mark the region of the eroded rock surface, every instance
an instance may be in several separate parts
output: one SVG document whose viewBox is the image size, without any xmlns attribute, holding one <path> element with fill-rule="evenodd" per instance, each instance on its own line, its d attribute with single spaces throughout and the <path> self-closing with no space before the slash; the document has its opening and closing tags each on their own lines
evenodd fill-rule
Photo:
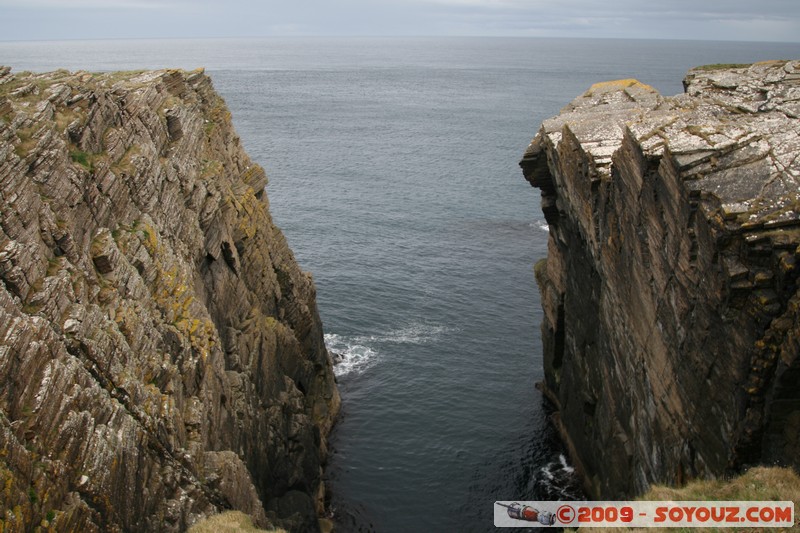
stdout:
<svg viewBox="0 0 800 533">
<path fill-rule="evenodd" d="M 321 511 L 325 494 L 320 472 L 326 456 L 326 437 L 340 404 L 318 317 L 312 278 L 298 267 L 280 231 L 272 224 L 265 195 L 266 173 L 248 158 L 233 130 L 227 108 L 203 72 L 166 71 L 96 75 L 85 73 L 16 74 L 0 68 L 0 426 L 0 522 L 5 531 L 26 531 L 43 523 L 63 531 L 180 531 L 201 518 L 224 509 L 241 509 L 263 526 L 270 522 L 294 531 L 317 531 L 313 515 Z"/>
<path fill-rule="evenodd" d="M 685 78 L 685 94 L 666 98 L 634 79 L 597 84 L 544 124 L 521 161 L 525 177 L 542 191 L 542 207 L 550 229 L 548 258 L 536 267 L 544 308 L 545 391 L 558 405 L 557 421 L 593 497 L 615 498 L 643 492 L 653 482 L 679 484 L 690 478 L 715 476 L 758 462 L 800 465 L 800 294 L 797 283 L 800 231 L 800 61 L 780 61 L 737 67 L 695 69 Z"/>
</svg>

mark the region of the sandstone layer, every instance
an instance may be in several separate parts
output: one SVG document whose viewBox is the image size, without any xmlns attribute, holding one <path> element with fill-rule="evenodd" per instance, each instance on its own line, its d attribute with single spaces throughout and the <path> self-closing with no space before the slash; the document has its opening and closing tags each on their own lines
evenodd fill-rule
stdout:
<svg viewBox="0 0 800 533">
<path fill-rule="evenodd" d="M 542 326 L 546 378 L 542 388 L 557 405 L 556 420 L 593 497 L 614 498 L 643 493 L 651 483 L 680 484 L 691 478 L 717 476 L 759 462 L 800 466 L 800 293 L 798 289 L 800 223 L 800 61 L 781 61 L 742 66 L 715 66 L 691 70 L 684 81 L 685 93 L 670 98 L 633 79 L 596 84 L 551 119 L 545 121 L 520 162 L 526 178 L 542 191 L 542 208 L 550 229 L 547 259 L 536 267 L 545 314 Z"/>
<path fill-rule="evenodd" d="M 203 72 L 162 71 L 109 74 L 72 73 L 16 74 L 5 68 L 0 69 L 0 430 L 0 530 L 25 532 L 42 525 L 60 531 L 182 531 L 199 519 L 228 508 L 246 512 L 261 526 L 279 525 L 294 531 L 315 531 L 325 495 L 320 471 L 326 457 L 326 439 L 340 402 L 324 344 L 311 275 L 302 272 L 268 211 L 265 172 L 246 155 L 233 129 L 227 108 Z"/>
</svg>

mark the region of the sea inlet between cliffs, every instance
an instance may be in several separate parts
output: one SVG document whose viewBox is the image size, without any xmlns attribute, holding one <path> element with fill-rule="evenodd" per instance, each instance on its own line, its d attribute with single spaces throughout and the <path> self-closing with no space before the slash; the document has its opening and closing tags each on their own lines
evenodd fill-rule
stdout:
<svg viewBox="0 0 800 533">
<path fill-rule="evenodd" d="M 491 531 L 494 500 L 570 499 L 580 496 L 534 383 L 542 378 L 540 337 L 541 310 L 532 265 L 546 254 L 547 227 L 536 205 L 538 194 L 523 178 L 517 164 L 539 124 L 599 80 L 634 77 L 668 95 L 681 92 L 680 80 L 690 67 L 710 63 L 740 63 L 800 56 L 800 44 L 716 42 L 467 38 L 429 39 L 274 39 L 255 40 L 163 41 L 93 41 L 61 43 L 0 43 L 0 63 L 19 70 L 115 70 L 173 67 L 193 69 L 203 65 L 231 109 L 234 123 L 250 156 L 267 170 L 271 210 L 303 269 L 313 273 L 329 349 L 344 357 L 337 370 L 344 408 L 331 440 L 331 456 L 327 470 L 335 519 L 342 531 Z"/>
</svg>

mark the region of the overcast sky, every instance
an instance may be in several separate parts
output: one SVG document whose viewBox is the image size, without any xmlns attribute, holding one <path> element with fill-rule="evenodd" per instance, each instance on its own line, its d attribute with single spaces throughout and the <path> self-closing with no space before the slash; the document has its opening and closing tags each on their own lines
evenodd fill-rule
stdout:
<svg viewBox="0 0 800 533">
<path fill-rule="evenodd" d="M 317 35 L 421 36 L 458 35 L 703 39 L 800 42 L 800 0 L 336 0 L 0 0 L 0 40 L 37 40 L 115 38 L 179 38 Z"/>
</svg>

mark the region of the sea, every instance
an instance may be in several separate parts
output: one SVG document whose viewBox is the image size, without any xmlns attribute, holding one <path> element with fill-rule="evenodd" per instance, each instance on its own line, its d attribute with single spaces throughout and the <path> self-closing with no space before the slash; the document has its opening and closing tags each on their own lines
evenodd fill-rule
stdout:
<svg viewBox="0 0 800 533">
<path fill-rule="evenodd" d="M 800 44 L 689 41 L 508 38 L 385 38 L 283 38 L 208 40 L 130 40 L 49 42 L 0 42 L 0 63 L 19 71 L 78 70 L 99 71 L 174 67 L 188 69 L 204 67 L 230 108 L 236 128 L 249 155 L 267 170 L 270 208 L 303 269 L 313 273 L 327 346 L 343 360 L 335 369 L 343 400 L 342 414 L 332 434 L 326 474 L 337 532 L 492 532 L 494 501 L 565 500 L 582 498 L 573 470 L 548 418 L 552 409 L 533 385 L 543 378 L 540 324 L 543 317 L 532 265 L 546 255 L 548 229 L 540 210 L 539 193 L 523 179 L 518 163 L 540 124 L 597 81 L 634 77 L 668 95 L 680 93 L 685 72 L 695 65 L 800 58 Z"/>
</svg>

